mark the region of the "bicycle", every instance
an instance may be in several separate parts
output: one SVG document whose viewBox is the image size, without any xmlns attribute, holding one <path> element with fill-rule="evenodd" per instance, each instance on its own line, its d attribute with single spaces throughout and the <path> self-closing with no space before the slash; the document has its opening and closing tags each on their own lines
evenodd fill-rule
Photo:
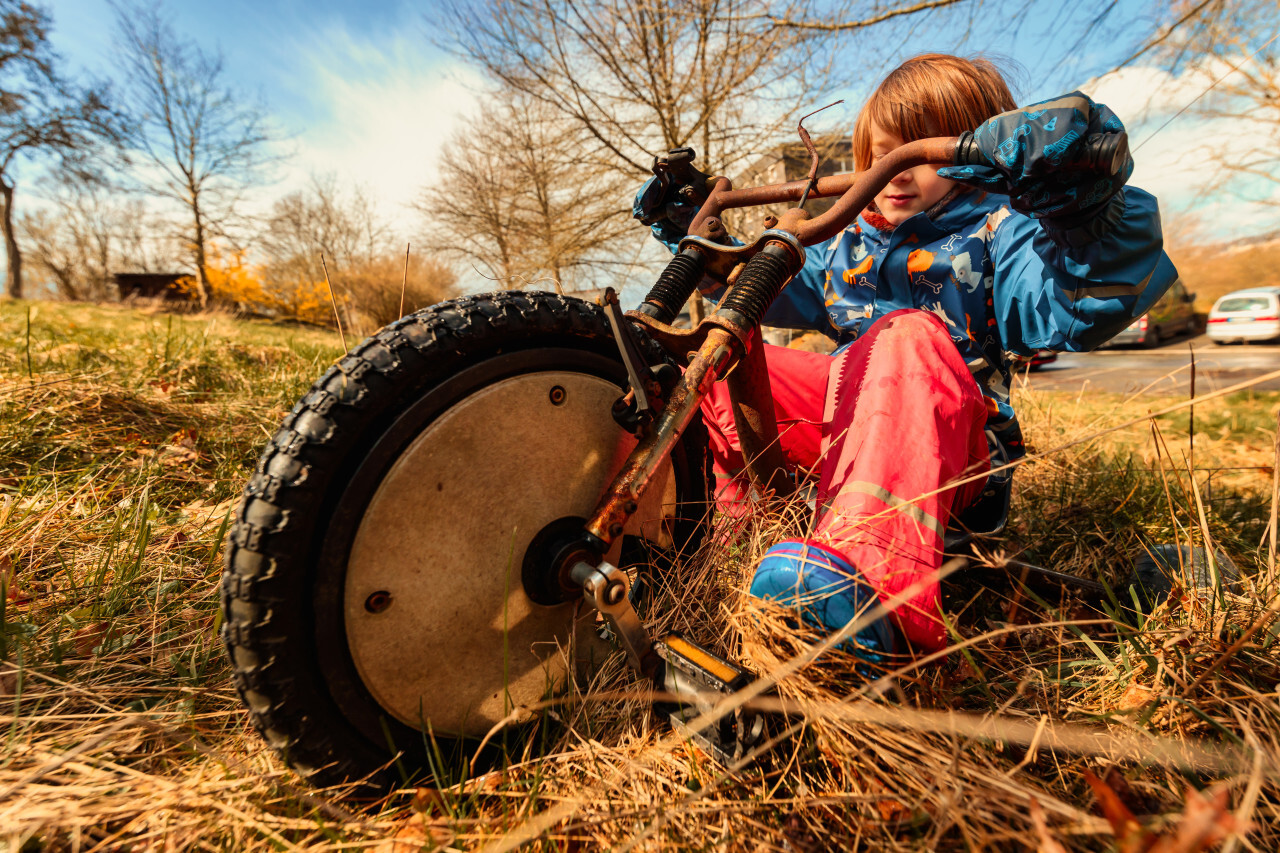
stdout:
<svg viewBox="0 0 1280 853">
<path fill-rule="evenodd" d="M 238 690 L 260 734 L 301 774 L 320 786 L 364 779 L 376 789 L 396 784 L 392 763 L 427 769 L 444 744 L 480 740 L 519 707 L 535 702 L 573 673 L 560 646 L 594 632 L 598 612 L 630 663 L 662 688 L 691 697 L 666 709 L 675 725 L 752 679 L 749 673 L 676 635 L 652 640 L 633 608 L 628 567 L 657 553 L 675 556 L 698 545 L 709 522 L 708 458 L 698 405 L 714 381 L 727 381 L 750 474 L 763 493 L 786 496 L 794 486 L 783 466 L 763 356 L 747 346 L 769 306 L 804 263 L 805 248 L 844 229 L 895 174 L 920 164 L 983 164 L 968 135 L 912 141 L 881 159 L 864 173 L 817 178 L 817 152 L 806 180 L 739 190 L 726 178 L 704 176 L 682 154 L 657 163 L 702 203 L 688 234 L 639 308 L 624 315 L 611 291 L 602 306 L 548 293 L 507 292 L 468 296 L 422 310 L 383 328 L 331 368 L 296 405 L 262 454 L 229 533 L 222 586 L 223 630 Z M 760 735 L 760 719 L 742 714 L 689 734 L 722 760 L 738 755 Z M 720 216 L 727 209 L 797 201 L 752 242 L 730 246 Z M 670 325 L 705 276 L 730 288 L 715 312 L 691 330 Z M 1127 149 L 1119 132 L 1093 138 L 1076 168 L 1115 172 Z M 999 531 L 1008 507 L 1008 488 L 993 491 L 978 528 Z M 807 198 L 839 197 L 832 209 L 814 218 L 802 209 Z"/>
</svg>

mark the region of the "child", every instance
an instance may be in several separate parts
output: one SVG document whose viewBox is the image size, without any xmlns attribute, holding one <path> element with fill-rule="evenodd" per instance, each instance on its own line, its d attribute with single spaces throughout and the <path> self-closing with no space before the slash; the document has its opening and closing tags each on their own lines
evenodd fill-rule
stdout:
<svg viewBox="0 0 1280 853">
<path fill-rule="evenodd" d="M 765 348 L 783 452 L 792 467 L 818 473 L 816 514 L 811 539 L 778 542 L 757 566 L 750 592 L 799 607 L 809 621 L 837 630 L 869 600 L 866 582 L 884 601 L 915 589 L 892 614 L 892 628 L 881 621 L 858 633 L 857 642 L 871 652 L 944 647 L 937 576 L 949 519 L 977 499 L 993 459 L 999 464 L 1023 455 L 1020 431 L 1009 399 L 1010 369 L 1004 352 L 1088 351 L 1110 338 L 1146 311 L 1173 282 L 1177 274 L 1164 252 L 1155 198 L 1124 184 L 1133 168 L 1129 160 L 1114 178 L 1057 168 L 1078 152 L 1089 135 L 1123 129 L 1111 111 L 1078 93 L 1019 110 L 1000 74 L 988 61 L 933 54 L 911 58 L 887 76 L 863 108 L 853 131 L 854 160 L 859 171 L 906 141 L 969 132 L 994 167 L 915 167 L 896 176 L 844 233 L 808 249 L 806 265 L 772 305 L 765 324 L 824 332 L 838 344 L 835 357 L 769 346 Z M 726 388 L 719 382 L 702 407 L 712 438 L 719 507 L 732 513 L 749 492 Z M 679 207 L 654 197 L 652 181 L 637 198 L 636 215 Z M 654 225 L 654 234 L 672 249 L 684 231 L 669 218 Z"/>
</svg>

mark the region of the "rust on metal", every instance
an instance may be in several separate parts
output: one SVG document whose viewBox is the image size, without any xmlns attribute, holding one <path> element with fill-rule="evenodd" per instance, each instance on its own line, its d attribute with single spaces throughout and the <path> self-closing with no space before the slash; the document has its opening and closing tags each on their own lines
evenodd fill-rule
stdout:
<svg viewBox="0 0 1280 853">
<path fill-rule="evenodd" d="M 587 532 L 601 541 L 607 547 L 612 545 L 647 488 L 651 479 L 667 460 L 690 422 L 698 415 L 701 402 L 716 380 L 725 374 L 742 350 L 735 336 L 725 329 L 710 325 L 696 355 L 692 358 L 682 378 L 670 395 L 654 428 L 637 446 L 610 485 L 586 527 Z"/>
<path fill-rule="evenodd" d="M 829 210 L 816 218 L 802 224 L 793 232 L 805 246 L 812 245 L 835 236 L 872 201 L 877 193 L 895 176 L 908 169 L 927 164 L 950 164 L 954 162 L 956 137 L 917 140 L 900 147 L 886 155 L 864 172 L 858 173 L 854 183 Z"/>
<path fill-rule="evenodd" d="M 721 196 L 732 191 L 732 183 L 727 177 L 719 176 L 710 181 L 710 194 L 691 222 L 687 232 L 691 236 L 701 237 L 705 239 L 712 239 L 712 234 L 706 227 L 706 220 L 710 218 L 718 219 L 720 212 L 724 209 L 717 200 Z"/>
<path fill-rule="evenodd" d="M 810 214 L 802 208 L 796 207 L 785 210 L 776 228 L 795 234 L 801 224 L 811 219 Z"/>
<path fill-rule="evenodd" d="M 957 140 L 953 137 L 937 137 L 910 142 L 892 151 L 863 172 L 819 178 L 815 181 L 811 195 L 815 198 L 840 197 L 833 207 L 820 216 L 789 229 L 805 245 L 812 245 L 832 237 L 866 207 L 893 176 L 913 167 L 926 164 L 953 165 Z M 797 201 L 803 197 L 809 181 L 801 180 L 767 186 L 734 190 L 728 179 L 717 179 L 715 188 L 695 218 L 694 225 L 711 216 L 719 218 L 724 210 L 737 208 Z"/>
<path fill-rule="evenodd" d="M 675 328 L 645 314 L 635 311 L 628 311 L 627 317 L 647 327 L 648 335 L 657 342 L 669 356 L 682 365 L 688 365 L 700 349 L 709 334 L 714 330 L 718 329 L 729 333 L 745 348 L 750 337 L 750 331 L 729 319 L 715 314 L 707 317 L 695 328 Z"/>
<path fill-rule="evenodd" d="M 818 153 L 807 130 L 803 127 L 803 121 L 817 113 L 845 102 L 841 99 L 801 117 L 798 123 L 798 133 L 810 157 L 811 163 L 809 172 L 805 180 L 806 186 L 796 206 L 803 207 L 816 181 L 820 160 Z"/>
</svg>

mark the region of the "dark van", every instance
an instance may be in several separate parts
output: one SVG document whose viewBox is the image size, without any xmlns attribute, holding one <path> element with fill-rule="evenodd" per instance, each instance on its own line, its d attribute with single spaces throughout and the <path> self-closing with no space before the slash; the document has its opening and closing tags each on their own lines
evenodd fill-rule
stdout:
<svg viewBox="0 0 1280 853">
<path fill-rule="evenodd" d="M 1103 346 L 1134 344 L 1146 347 L 1155 347 L 1163 340 L 1183 334 L 1192 335 L 1199 333 L 1199 322 L 1194 310 L 1195 293 L 1188 293 L 1181 281 L 1177 280 L 1149 311 L 1133 322 L 1128 328 L 1117 335 Z"/>
</svg>

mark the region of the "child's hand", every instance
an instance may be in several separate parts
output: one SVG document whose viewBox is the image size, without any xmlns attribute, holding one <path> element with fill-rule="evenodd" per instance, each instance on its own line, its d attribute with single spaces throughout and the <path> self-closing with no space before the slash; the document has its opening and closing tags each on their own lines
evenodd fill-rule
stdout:
<svg viewBox="0 0 1280 853">
<path fill-rule="evenodd" d="M 656 176 L 648 179 L 636 194 L 633 204 L 633 217 L 648 225 L 668 221 L 686 230 L 699 208 L 677 193 L 678 188 L 669 185 Z"/>
<path fill-rule="evenodd" d="M 988 191 L 1009 195 L 1012 208 L 1042 221 L 1045 228 L 1057 241 L 1074 246 L 1089 242 L 1105 233 L 1111 215 L 1119 215 L 1112 203 L 1132 172 L 1133 162 L 1127 155 L 1114 176 L 1062 168 L 1080 155 L 1090 135 L 1123 131 L 1123 125 L 1107 106 L 1096 104 L 1078 91 L 1064 96 L 992 117 L 974 132 L 973 145 L 988 159 L 990 166 L 955 166 L 940 168 L 937 175 Z"/>
<path fill-rule="evenodd" d="M 654 228 L 661 238 L 675 242 L 685 235 L 706 196 L 705 184 L 706 176 L 691 165 L 696 155 L 692 148 L 680 148 L 654 158 L 654 175 L 638 191 L 633 203 L 633 217 Z"/>
</svg>

